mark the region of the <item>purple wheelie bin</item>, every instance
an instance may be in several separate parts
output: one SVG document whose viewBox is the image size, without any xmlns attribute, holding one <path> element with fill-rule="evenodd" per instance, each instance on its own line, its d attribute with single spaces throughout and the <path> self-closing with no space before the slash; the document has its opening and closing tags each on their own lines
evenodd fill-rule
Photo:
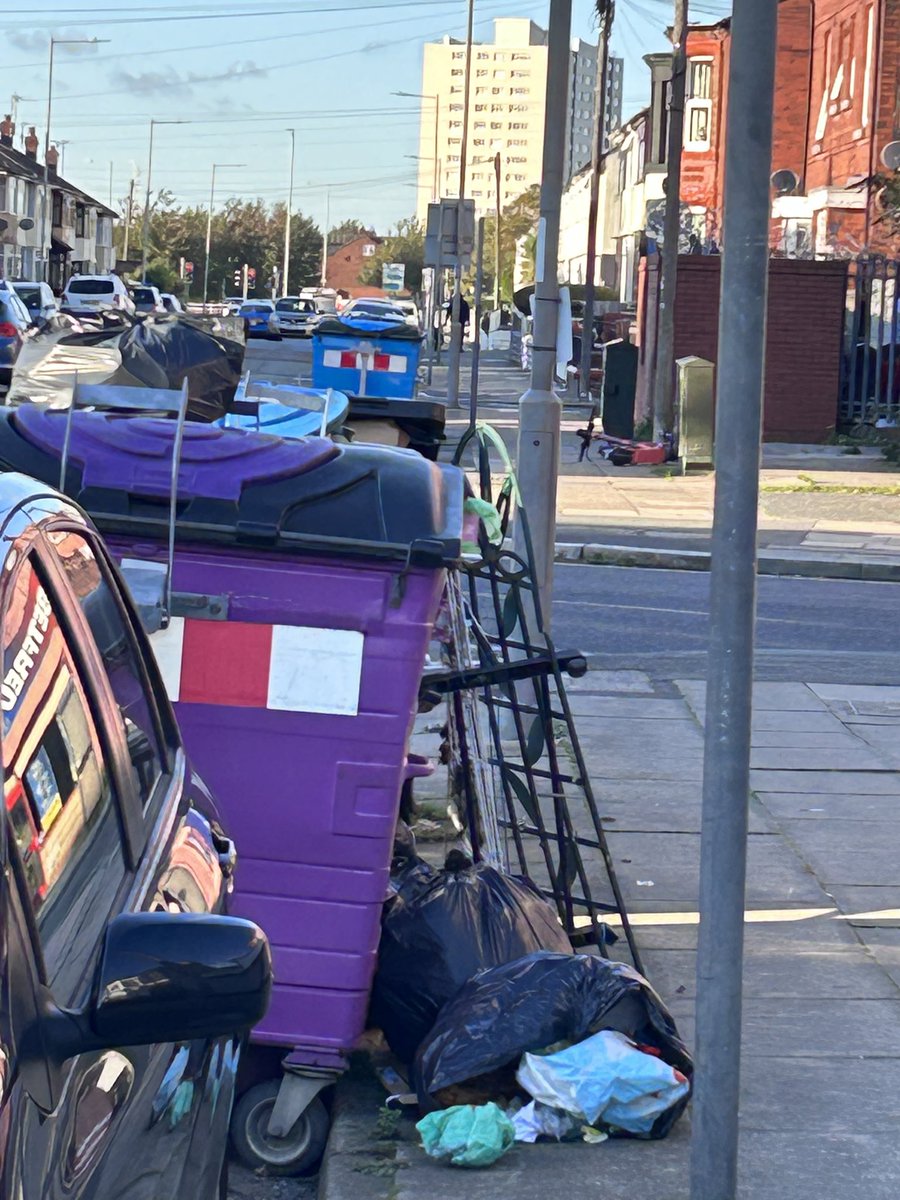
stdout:
<svg viewBox="0 0 900 1200">
<path fill-rule="evenodd" d="M 318 1093 L 336 1078 L 364 1027 L 403 777 L 422 768 L 406 755 L 422 669 L 448 566 L 459 556 L 464 480 L 458 469 L 429 462 L 413 451 L 374 446 L 338 446 L 325 439 L 289 440 L 243 430 L 185 423 L 180 451 L 173 565 L 168 554 L 170 475 L 177 430 L 175 421 L 76 411 L 70 420 L 64 489 L 91 513 L 132 586 L 145 618 L 189 754 L 212 791 L 239 851 L 231 910 L 259 922 L 272 943 L 276 981 L 268 1016 L 254 1032 L 242 1078 L 254 1081 L 237 1101 L 232 1126 L 234 1144 L 245 1161 L 287 1173 L 312 1164 L 323 1148 L 329 1120 Z M 58 484 L 67 414 L 29 407 L 0 411 L 0 464 Z"/>
</svg>

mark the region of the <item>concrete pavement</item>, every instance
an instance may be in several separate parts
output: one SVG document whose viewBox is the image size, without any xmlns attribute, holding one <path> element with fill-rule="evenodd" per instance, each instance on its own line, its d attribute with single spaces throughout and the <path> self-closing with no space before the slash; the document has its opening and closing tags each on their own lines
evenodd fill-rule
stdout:
<svg viewBox="0 0 900 1200">
<path fill-rule="evenodd" d="M 900 688 L 763 681 L 756 686 L 747 904 L 740 1200 L 894 1200 L 900 1175 L 900 1086 L 900 887 L 896 884 L 895 823 L 900 806 Z M 648 975 L 669 1004 L 686 1039 L 693 1041 L 704 686 L 700 679 L 655 679 L 642 671 L 593 671 L 570 687 L 578 725 L 623 890 L 632 912 Z M 382 1095 L 351 1083 L 338 1104 L 334 1135 L 319 1200 L 377 1197 L 405 1200 L 465 1194 L 487 1200 L 543 1200 L 548 1195 L 595 1196 L 604 1200 L 686 1200 L 690 1127 L 687 1117 L 665 1142 L 520 1146 L 488 1171 L 461 1174 L 426 1160 L 407 1121 L 387 1140 L 373 1128 Z"/>
</svg>

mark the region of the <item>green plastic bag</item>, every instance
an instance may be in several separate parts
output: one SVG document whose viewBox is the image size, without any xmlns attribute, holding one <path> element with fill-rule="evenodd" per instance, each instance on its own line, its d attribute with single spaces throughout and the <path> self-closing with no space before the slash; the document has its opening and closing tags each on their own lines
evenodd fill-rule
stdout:
<svg viewBox="0 0 900 1200">
<path fill-rule="evenodd" d="M 466 1167 L 486 1167 L 494 1163 L 514 1144 L 515 1134 L 512 1122 L 495 1103 L 490 1102 L 482 1106 L 456 1106 L 426 1115 L 416 1126 L 427 1154 L 435 1159 L 448 1159 L 451 1165 Z"/>
<path fill-rule="evenodd" d="M 464 504 L 464 520 L 462 550 L 464 554 L 479 554 L 479 547 L 477 542 L 479 522 L 483 525 L 489 541 L 492 545 L 500 545 L 503 540 L 502 524 L 500 514 L 494 505 L 477 497 L 467 497 Z"/>
</svg>

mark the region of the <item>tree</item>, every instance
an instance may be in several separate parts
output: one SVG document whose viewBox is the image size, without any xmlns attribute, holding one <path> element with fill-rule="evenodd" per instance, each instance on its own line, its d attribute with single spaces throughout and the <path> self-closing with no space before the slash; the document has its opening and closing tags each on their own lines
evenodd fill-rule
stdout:
<svg viewBox="0 0 900 1200">
<path fill-rule="evenodd" d="M 517 243 L 524 237 L 532 237 L 536 232 L 540 211 L 540 185 L 535 184 L 510 203 L 501 214 L 500 250 L 501 254 L 501 299 L 511 301 L 514 287 L 514 275 Z M 485 219 L 484 274 L 486 294 L 492 292 L 495 260 L 496 228 L 496 217 L 492 214 Z M 531 257 L 533 271 L 533 247 Z"/>
<path fill-rule="evenodd" d="M 387 263 L 403 263 L 405 267 L 405 286 L 408 291 L 415 293 L 421 292 L 424 257 L 425 229 L 414 217 L 399 221 L 395 232 L 386 237 L 366 266 L 360 276 L 361 283 L 380 287 L 382 283 L 382 266 Z"/>
</svg>

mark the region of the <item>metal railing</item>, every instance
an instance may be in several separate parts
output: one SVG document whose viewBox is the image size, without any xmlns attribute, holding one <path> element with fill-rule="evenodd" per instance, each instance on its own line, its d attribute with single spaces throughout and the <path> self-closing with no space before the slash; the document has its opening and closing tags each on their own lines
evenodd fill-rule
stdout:
<svg viewBox="0 0 900 1200">
<path fill-rule="evenodd" d="M 844 425 L 900 424 L 900 261 L 878 256 L 865 256 L 850 261 L 845 300 L 845 319 L 841 374 L 839 417 Z"/>
</svg>

